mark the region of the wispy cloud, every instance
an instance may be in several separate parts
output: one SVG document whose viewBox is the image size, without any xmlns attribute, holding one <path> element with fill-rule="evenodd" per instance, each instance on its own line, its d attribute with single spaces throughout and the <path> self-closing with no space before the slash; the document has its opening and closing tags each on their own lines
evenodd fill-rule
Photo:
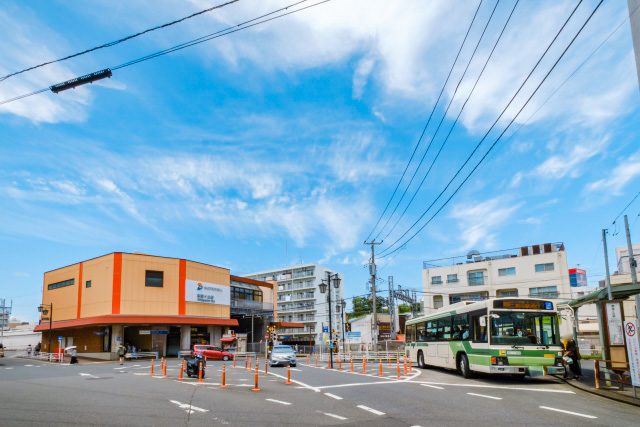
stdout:
<svg viewBox="0 0 640 427">
<path fill-rule="evenodd" d="M 615 195 L 620 195 L 625 187 L 637 177 L 640 176 L 640 151 L 638 151 L 626 158 L 620 159 L 617 166 L 604 178 L 587 184 L 586 189 L 593 192 L 598 191 L 605 191 L 613 193 Z"/>
</svg>

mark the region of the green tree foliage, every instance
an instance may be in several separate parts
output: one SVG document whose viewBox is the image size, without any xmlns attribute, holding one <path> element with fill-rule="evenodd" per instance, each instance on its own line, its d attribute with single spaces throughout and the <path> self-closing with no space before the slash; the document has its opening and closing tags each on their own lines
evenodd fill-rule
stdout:
<svg viewBox="0 0 640 427">
<path fill-rule="evenodd" d="M 371 296 L 366 296 L 364 297 L 354 297 L 352 301 L 353 306 L 353 310 L 347 314 L 349 318 L 354 318 L 363 316 L 369 314 L 373 312 L 373 306 Z M 379 297 L 379 295 L 376 299 L 377 313 L 388 313 L 388 299 L 384 297 Z"/>
</svg>

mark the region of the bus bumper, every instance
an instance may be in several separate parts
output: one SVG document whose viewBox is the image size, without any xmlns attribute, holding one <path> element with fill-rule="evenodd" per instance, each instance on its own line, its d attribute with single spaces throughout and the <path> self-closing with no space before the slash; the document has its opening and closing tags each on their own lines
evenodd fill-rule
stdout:
<svg viewBox="0 0 640 427">
<path fill-rule="evenodd" d="M 526 374 L 528 370 L 526 366 L 511 366 L 507 365 L 503 366 L 499 365 L 490 365 L 490 373 L 499 374 Z"/>
<path fill-rule="evenodd" d="M 565 372 L 565 368 L 562 366 L 550 366 L 536 367 L 539 369 L 533 369 L 527 366 L 510 366 L 490 365 L 490 373 L 495 374 L 515 374 L 535 376 L 550 375 L 563 375 Z"/>
</svg>

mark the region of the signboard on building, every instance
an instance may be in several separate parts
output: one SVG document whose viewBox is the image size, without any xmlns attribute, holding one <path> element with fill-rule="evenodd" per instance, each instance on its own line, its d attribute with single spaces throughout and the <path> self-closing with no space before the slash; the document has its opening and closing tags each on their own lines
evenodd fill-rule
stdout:
<svg viewBox="0 0 640 427">
<path fill-rule="evenodd" d="M 640 344 L 638 340 L 638 332 L 636 320 L 628 320 L 624 322 L 624 332 L 626 340 L 628 361 L 629 361 L 630 375 L 633 386 L 640 387 Z"/>
<path fill-rule="evenodd" d="M 106 336 L 107 332 L 101 331 L 103 332 L 93 332 L 93 335 L 96 336 Z"/>
<path fill-rule="evenodd" d="M 186 280 L 185 285 L 185 301 L 192 302 L 196 302 L 213 304 L 230 305 L 230 287 L 198 281 L 190 280 Z"/>
<path fill-rule="evenodd" d="M 609 335 L 609 344 L 623 346 L 624 344 L 624 340 L 621 309 L 619 302 L 607 302 L 606 305 L 607 323 Z"/>
<path fill-rule="evenodd" d="M 360 344 L 361 342 L 361 332 L 346 332 L 346 341 L 351 344 Z"/>
</svg>

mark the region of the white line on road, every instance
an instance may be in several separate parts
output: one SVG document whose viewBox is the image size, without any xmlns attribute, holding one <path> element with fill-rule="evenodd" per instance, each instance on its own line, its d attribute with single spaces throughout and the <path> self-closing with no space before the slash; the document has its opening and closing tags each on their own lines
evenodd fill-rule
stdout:
<svg viewBox="0 0 640 427">
<path fill-rule="evenodd" d="M 327 416 L 328 416 L 341 420 L 347 420 L 347 418 L 339 415 L 324 412 L 320 411 L 316 411 L 323 414 Z"/>
<path fill-rule="evenodd" d="M 291 405 L 291 403 L 289 402 L 282 401 L 268 398 L 264 400 L 266 400 L 271 402 L 278 403 L 284 405 Z"/>
<path fill-rule="evenodd" d="M 150 374 L 145 373 L 132 373 L 135 375 L 140 375 L 138 376 L 145 375 L 145 376 Z"/>
<path fill-rule="evenodd" d="M 329 393 L 324 393 L 325 395 L 335 399 L 338 400 L 342 400 L 342 397 L 340 397 L 336 395 Z"/>
<path fill-rule="evenodd" d="M 23 366 L 27 367 L 31 367 L 34 365 L 29 364 L 27 364 Z"/>
<path fill-rule="evenodd" d="M 575 392 L 569 390 L 549 389 L 543 388 L 521 387 L 498 386 L 479 384 L 466 384 L 454 383 L 456 384 L 437 382 L 411 381 L 410 382 L 416 383 L 436 385 L 452 386 L 467 387 L 488 388 L 497 389 L 518 390 L 523 391 L 532 391 L 543 392 L 556 393 L 575 394 Z"/>
<path fill-rule="evenodd" d="M 293 371 L 302 371 L 300 369 L 294 368 L 289 368 Z"/>
<path fill-rule="evenodd" d="M 592 419 L 596 419 L 597 417 L 595 416 L 584 414 L 558 409 L 545 406 L 539 406 L 539 408 L 558 412 L 574 415 Z"/>
<path fill-rule="evenodd" d="M 441 390 L 445 388 L 437 386 L 434 385 L 426 384 L 425 384 L 420 384 L 423 386 L 432 388 L 437 389 L 441 389 Z"/>
<path fill-rule="evenodd" d="M 502 398 L 498 397 L 491 396 L 479 394 L 473 393 L 466 393 L 469 395 L 475 396 L 492 399 L 497 400 L 502 400 Z"/>
<path fill-rule="evenodd" d="M 84 376 L 95 377 L 91 374 L 85 373 L 79 373 L 79 375 Z"/>
<path fill-rule="evenodd" d="M 316 392 L 320 392 L 321 391 L 320 388 L 311 386 L 309 385 L 296 380 L 289 380 L 292 382 L 300 385 L 312 390 Z M 269 371 L 269 375 L 272 375 L 278 377 L 282 379 L 286 379 L 286 377 L 270 372 Z"/>
<path fill-rule="evenodd" d="M 126 369 L 126 367 L 115 367 L 117 368 L 112 368 L 116 370 Z"/>
<path fill-rule="evenodd" d="M 375 414 L 378 415 L 385 415 L 385 413 L 368 407 L 363 405 L 358 405 L 357 407 Z"/>
<path fill-rule="evenodd" d="M 180 409 L 184 409 L 187 413 L 194 413 L 194 411 L 204 412 L 208 412 L 209 410 L 193 406 L 190 404 L 186 403 L 182 403 L 178 401 L 172 400 L 169 401 L 173 403 L 180 407 Z"/>
</svg>

